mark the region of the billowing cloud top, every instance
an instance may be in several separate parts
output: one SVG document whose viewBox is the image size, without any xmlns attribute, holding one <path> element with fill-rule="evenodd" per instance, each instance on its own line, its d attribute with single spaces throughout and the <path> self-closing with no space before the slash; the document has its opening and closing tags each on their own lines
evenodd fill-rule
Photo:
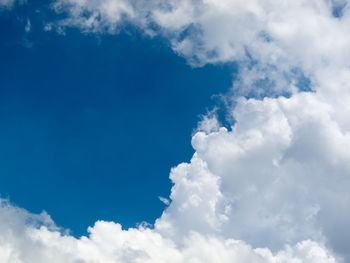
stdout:
<svg viewBox="0 0 350 263">
<path fill-rule="evenodd" d="M 169 39 L 175 52 L 186 58 L 191 65 L 200 66 L 209 63 L 239 63 L 239 75 L 232 88 L 232 93 L 224 98 L 229 102 L 227 112 L 232 120 L 231 129 L 223 128 L 213 113 L 203 119 L 192 139 L 192 144 L 196 152 L 190 162 L 181 164 L 171 170 L 170 178 L 174 184 L 170 196 L 171 202 L 152 228 L 147 226 L 126 230 L 116 223 L 99 221 L 89 229 L 89 236 L 78 239 L 59 233 L 47 215 L 34 215 L 2 202 L 0 217 L 0 262 L 211 262 L 350 262 L 350 236 L 350 99 L 350 10 L 346 1 L 316 0 L 285 1 L 265 0 L 180 0 L 176 1 L 76 0 L 58 0 L 53 5 L 54 10 L 66 14 L 65 18 L 53 24 L 60 30 L 70 27 L 79 27 L 83 32 L 116 34 L 124 24 L 132 24 L 151 36 L 159 34 Z"/>
</svg>

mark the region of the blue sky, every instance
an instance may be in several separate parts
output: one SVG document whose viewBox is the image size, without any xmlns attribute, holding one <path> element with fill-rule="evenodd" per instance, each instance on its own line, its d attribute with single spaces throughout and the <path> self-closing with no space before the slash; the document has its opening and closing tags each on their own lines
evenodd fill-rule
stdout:
<svg viewBox="0 0 350 263">
<path fill-rule="evenodd" d="M 119 221 L 127 227 L 143 221 L 151 222 L 161 215 L 165 205 L 159 201 L 158 196 L 166 197 L 170 194 L 171 183 L 168 177 L 171 168 L 181 162 L 188 161 L 192 155 L 191 136 L 201 116 L 221 102 L 212 95 L 226 92 L 231 85 L 233 65 L 193 68 L 172 51 L 167 40 L 160 37 L 151 39 L 131 27 L 116 36 L 83 34 L 76 30 L 68 30 L 65 36 L 52 32 L 43 32 L 40 21 L 34 22 L 38 15 L 32 14 L 31 6 L 1 16 L 0 67 L 1 88 L 0 117 L 2 125 L 0 133 L 1 156 L 0 177 L 1 195 L 8 198 L 13 202 L 34 212 L 47 211 L 59 225 L 70 229 L 77 235 L 85 233 L 87 227 L 99 219 Z M 32 32 L 24 33 L 24 27 L 28 17 L 32 18 Z"/>
<path fill-rule="evenodd" d="M 253 0 L 56 0 L 50 1 L 14 0 L 0 0 L 0 263 L 131 263 L 192 263 L 288 263 L 292 262 L 323 263 L 350 263 L 350 106 L 350 0 L 305 0 L 295 1 Z"/>
</svg>

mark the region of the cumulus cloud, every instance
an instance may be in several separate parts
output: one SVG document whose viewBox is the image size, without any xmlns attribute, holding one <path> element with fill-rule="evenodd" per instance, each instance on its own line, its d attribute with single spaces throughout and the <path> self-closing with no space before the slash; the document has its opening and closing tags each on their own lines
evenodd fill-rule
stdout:
<svg viewBox="0 0 350 263">
<path fill-rule="evenodd" d="M 292 247 L 287 245 L 284 250 L 274 253 L 265 248 L 254 249 L 249 245 L 242 241 L 211 236 L 207 236 L 194 232 L 183 238 L 181 244 L 176 244 L 171 240 L 151 229 L 142 227 L 123 230 L 121 225 L 111 222 L 98 221 L 88 230 L 89 236 L 84 236 L 78 239 L 54 229 L 52 222 L 45 213 L 38 215 L 34 215 L 10 205 L 2 200 L 0 208 L 0 260 L 4 263 L 45 263 L 49 262 L 56 263 L 88 263 L 93 262 L 110 263 L 150 262 L 154 263 L 161 262 L 179 263 L 186 262 L 221 262 L 278 263 L 297 262 L 334 263 L 335 259 L 324 246 L 308 240 L 299 243 Z"/>
<path fill-rule="evenodd" d="M 98 33 L 117 33 L 127 24 L 132 24 L 151 36 L 157 33 L 168 38 L 174 51 L 184 56 L 192 66 L 234 62 L 239 64 L 239 73 L 226 100 L 231 102 L 226 110 L 229 118 L 233 120 L 229 129 L 221 126 L 213 111 L 204 117 L 191 141 L 196 152 L 189 163 L 183 163 L 172 169 L 170 177 L 173 183 L 169 204 L 152 228 L 146 227 L 124 230 L 116 223 L 99 221 L 89 229 L 89 236 L 78 239 L 61 233 L 46 224 L 28 224 L 24 218 L 34 216 L 11 206 L 2 206 L 1 224 L 6 231 L 1 234 L 1 253 L 8 262 L 78 262 L 333 262 L 350 261 L 350 118 L 350 64 L 350 14 L 347 1 L 315 0 L 287 1 L 263 0 L 180 0 L 156 1 L 96 0 L 92 1 L 58 0 L 52 6 L 57 11 L 67 15 L 55 25 L 61 30 L 68 26 L 79 27 L 83 32 Z M 19 223 L 11 224 L 13 216 Z M 34 249 L 27 250 L 26 242 Z"/>
<path fill-rule="evenodd" d="M 273 249 L 280 249 L 285 243 L 293 243 L 310 238 L 314 240 L 323 241 L 342 254 L 348 253 L 348 243 L 350 214 L 348 208 L 350 204 L 349 193 L 349 159 L 350 135 L 342 130 L 330 115 L 334 108 L 319 98 L 317 93 L 298 93 L 289 98 L 267 98 L 260 100 L 240 98 L 233 112 L 236 122 L 231 131 L 221 127 L 217 132 L 198 132 L 193 136 L 192 143 L 196 152 L 190 163 L 180 165 L 173 170 L 170 177 L 174 183 L 171 196 L 173 202 L 156 224 L 160 231 L 167 233 L 167 228 L 174 232 L 174 237 L 180 232 L 187 233 L 194 230 L 204 233 L 217 233 L 222 236 L 242 239 L 255 246 L 267 246 Z"/>
</svg>

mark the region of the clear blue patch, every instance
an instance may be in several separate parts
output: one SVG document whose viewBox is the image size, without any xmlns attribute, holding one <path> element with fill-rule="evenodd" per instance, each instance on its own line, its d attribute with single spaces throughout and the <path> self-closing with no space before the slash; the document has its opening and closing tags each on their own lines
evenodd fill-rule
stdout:
<svg viewBox="0 0 350 263">
<path fill-rule="evenodd" d="M 337 18 L 341 18 L 343 15 L 344 10 L 347 5 L 347 2 L 344 1 L 343 3 L 334 4 L 332 7 L 332 15 Z"/>
<path fill-rule="evenodd" d="M 293 73 L 295 74 L 294 77 L 296 80 L 296 87 L 300 90 L 298 91 L 307 92 L 312 92 L 311 80 L 307 77 L 305 76 L 301 70 L 296 69 Z"/>
<path fill-rule="evenodd" d="M 271 36 L 266 32 L 265 31 L 261 31 L 258 35 L 258 37 L 262 39 L 266 42 L 271 42 L 272 40 Z"/>
<path fill-rule="evenodd" d="M 0 93 L 0 192 L 3 197 L 9 196 L 14 203 L 36 213 L 45 209 L 60 226 L 71 228 L 75 235 L 84 234 L 87 227 L 100 219 L 117 221 L 128 227 L 144 220 L 150 222 L 159 217 L 164 207 L 157 196 L 168 196 L 171 184 L 168 178 L 170 168 L 184 161 L 189 161 L 193 153 L 191 146 L 191 133 L 201 115 L 217 103 L 211 95 L 226 92 L 231 85 L 233 66 L 207 66 L 195 69 L 188 66 L 184 60 L 172 52 L 167 42 L 160 38 L 149 39 L 130 27 L 117 36 L 104 35 L 96 36 L 82 34 L 77 30 L 68 30 L 65 37 L 52 32 L 43 32 L 43 21 L 51 21 L 53 14 L 47 10 L 48 3 L 44 1 L 34 1 L 23 7 L 0 15 L 0 76 L 1 82 Z M 24 27 L 28 17 L 33 25 L 30 33 L 24 33 Z M 31 42 L 33 47 L 28 48 L 23 45 L 24 40 Z"/>
</svg>

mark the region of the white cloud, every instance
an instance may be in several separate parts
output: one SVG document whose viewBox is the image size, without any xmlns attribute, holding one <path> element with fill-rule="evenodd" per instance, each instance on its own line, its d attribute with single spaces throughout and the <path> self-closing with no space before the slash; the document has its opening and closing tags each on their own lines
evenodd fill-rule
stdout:
<svg viewBox="0 0 350 263">
<path fill-rule="evenodd" d="M 53 5 L 53 7 L 57 12 L 68 11 L 69 13 L 69 17 L 61 22 L 61 26 L 76 26 L 86 31 L 95 32 L 100 32 L 106 30 L 111 33 L 116 32 L 119 28 L 119 24 L 122 23 L 125 18 L 132 19 L 138 19 L 135 16 L 133 7 L 128 1 L 120 0 L 113 1 L 105 0 L 99 1 L 64 0 L 60 1 L 56 1 Z"/>
<path fill-rule="evenodd" d="M 200 122 L 192 140 L 195 153 L 190 163 L 183 163 L 172 169 L 170 177 L 174 184 L 170 195 L 171 202 L 162 215 L 155 223 L 154 229 L 146 228 L 123 230 L 119 224 L 100 221 L 90 230 L 90 236 L 79 239 L 62 235 L 45 227 L 39 229 L 23 223 L 17 225 L 22 232 L 16 232 L 17 226 L 9 226 L 5 218 L 1 224 L 10 231 L 2 233 L 1 253 L 15 262 L 33 262 L 36 255 L 45 262 L 117 262 L 342 262 L 330 255 L 330 249 L 350 262 L 350 150 L 350 70 L 350 12 L 346 1 L 310 0 L 293 1 L 255 0 L 248 1 L 210 0 L 127 1 L 123 0 L 56 0 L 54 10 L 67 13 L 67 18 L 58 22 L 57 26 L 62 30 L 67 26 L 80 27 L 84 32 L 117 33 L 127 23 L 131 23 L 151 35 L 160 34 L 168 38 L 174 50 L 195 66 L 213 63 L 239 62 L 239 76 L 233 84 L 232 94 L 225 98 L 234 102 L 226 111 L 234 120 L 230 130 L 220 126 L 215 114 L 211 113 Z M 300 78 L 309 78 L 312 92 L 300 92 L 297 86 Z M 25 233 L 25 240 L 34 248 L 28 252 L 17 238 Z M 22 213 L 30 215 L 22 210 L 8 215 L 23 218 Z M 343 7 L 339 17 L 333 16 L 333 9 Z M 255 98 L 246 99 L 240 95 L 252 94 Z M 288 93 L 289 97 L 275 96 Z M 7 233 L 18 233 L 8 238 Z"/>
<path fill-rule="evenodd" d="M 168 234 L 167 227 L 175 233 L 185 233 L 195 230 L 202 233 L 215 233 L 225 237 L 233 237 L 245 240 L 254 246 L 267 246 L 273 249 L 280 249 L 287 243 L 293 243 L 309 238 L 320 241 L 325 240 L 338 252 L 347 254 L 349 241 L 348 237 L 350 216 L 348 208 L 350 204 L 349 192 L 350 154 L 348 150 L 350 143 L 350 138 L 330 116 L 335 109 L 321 99 L 317 93 L 298 93 L 289 98 L 255 100 L 240 99 L 233 112 L 236 122 L 232 127 L 232 132 L 223 127 L 218 131 L 209 133 L 199 132 L 193 136 L 193 143 L 196 153 L 190 164 L 182 164 L 172 171 L 171 178 L 175 184 L 171 196 L 173 200 L 161 219 L 156 224 L 157 229 Z M 342 240 L 343 247 L 337 245 L 338 239 Z"/>
<path fill-rule="evenodd" d="M 159 196 L 159 200 L 166 205 L 169 205 L 170 204 L 170 200 L 166 198 Z"/>
<path fill-rule="evenodd" d="M 308 240 L 299 243 L 292 247 L 288 246 L 283 250 L 273 253 L 266 248 L 254 249 L 242 241 L 222 238 L 214 236 L 208 236 L 193 232 L 186 236 L 180 244 L 176 244 L 155 231 L 148 228 L 141 227 L 137 229 L 122 230 L 121 225 L 111 222 L 97 221 L 93 227 L 89 228 L 89 236 L 77 239 L 68 234 L 64 235 L 50 227 L 51 222 L 45 214 L 35 215 L 2 202 L 0 208 L 0 262 L 5 263 L 59 263 L 63 262 L 68 263 L 117 263 L 144 262 L 161 263 L 165 262 L 174 263 L 201 262 L 206 263 L 219 262 L 276 263 L 299 262 L 335 263 L 335 258 L 321 245 Z"/>
<path fill-rule="evenodd" d="M 316 82 L 314 72 L 328 66 L 341 65 L 348 65 L 350 56 L 348 48 L 350 40 L 349 33 L 349 8 L 345 5 L 342 18 L 337 18 L 332 15 L 333 8 L 340 6 L 343 1 L 315 0 L 291 1 L 255 0 L 246 1 L 240 0 L 231 1 L 227 0 L 202 0 L 134 1 L 122 0 L 114 1 L 110 0 L 90 1 L 57 0 L 55 6 L 56 10 L 65 11 L 69 17 L 59 22 L 60 26 L 77 26 L 88 32 L 106 32 L 117 33 L 126 21 L 143 29 L 148 33 L 159 33 L 169 38 L 175 51 L 186 58 L 194 65 L 239 61 L 241 65 L 240 83 L 236 85 L 244 95 L 248 90 L 262 93 L 266 93 L 266 88 L 261 90 L 261 82 L 267 81 L 269 89 L 279 94 L 283 91 L 293 91 L 294 85 L 299 76 L 299 71 Z"/>
</svg>

